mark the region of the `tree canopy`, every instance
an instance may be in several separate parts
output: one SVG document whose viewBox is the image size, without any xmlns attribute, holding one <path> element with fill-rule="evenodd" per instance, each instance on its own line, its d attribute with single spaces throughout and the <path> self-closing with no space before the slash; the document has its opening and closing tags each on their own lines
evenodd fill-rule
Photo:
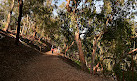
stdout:
<svg viewBox="0 0 137 81">
<path fill-rule="evenodd" d="M 84 71 L 90 71 L 91 75 L 98 73 L 99 70 L 103 75 L 108 76 L 112 75 L 116 77 L 118 81 L 124 80 L 127 81 L 137 81 L 137 60 L 136 62 L 137 57 L 136 53 L 137 43 L 137 35 L 136 28 L 137 30 L 136 24 L 137 0 L 67 0 L 61 4 L 59 0 L 23 0 L 22 19 L 20 24 L 21 28 L 21 34 L 19 35 L 25 36 L 29 38 L 33 37 L 35 39 L 39 39 L 44 38 L 44 39 L 57 47 L 61 47 L 61 52 L 67 57 L 79 64 Z M 17 0 L 3 0 L 0 4 L 0 23 L 1 29 L 12 30 L 16 30 L 17 23 L 19 14 Z M 57 3 L 61 5 L 57 6 Z M 54 13 L 57 12 L 57 15 Z M 125 73 L 125 75 L 122 74 Z"/>
</svg>

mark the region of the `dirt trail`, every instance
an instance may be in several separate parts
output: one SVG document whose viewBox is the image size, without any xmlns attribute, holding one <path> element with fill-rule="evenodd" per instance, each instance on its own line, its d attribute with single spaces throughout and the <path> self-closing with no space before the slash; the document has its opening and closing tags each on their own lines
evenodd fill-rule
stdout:
<svg viewBox="0 0 137 81">
<path fill-rule="evenodd" d="M 95 77 L 91 77 L 90 74 L 86 73 L 71 66 L 64 62 L 59 58 L 58 57 L 54 52 L 54 55 L 51 55 L 51 52 L 46 52 L 49 53 L 35 58 L 35 59 L 36 60 L 31 63 L 27 65 L 29 66 L 22 67 L 22 72 L 18 75 L 9 81 L 111 81 L 111 80 Z"/>
<path fill-rule="evenodd" d="M 40 53 L 39 51 L 35 50 L 34 49 L 23 44 L 19 43 L 19 46 L 14 45 L 15 38 L 13 37 L 11 37 L 6 34 L 2 32 L 0 32 L 3 36 L 5 36 L 4 38 L 0 39 L 0 81 L 112 81 L 107 78 L 103 78 L 96 76 L 96 77 L 82 71 L 74 67 L 73 67 L 65 62 L 56 55 L 58 55 L 57 53 L 51 54 L 51 51 L 50 51 L 45 54 Z"/>
</svg>

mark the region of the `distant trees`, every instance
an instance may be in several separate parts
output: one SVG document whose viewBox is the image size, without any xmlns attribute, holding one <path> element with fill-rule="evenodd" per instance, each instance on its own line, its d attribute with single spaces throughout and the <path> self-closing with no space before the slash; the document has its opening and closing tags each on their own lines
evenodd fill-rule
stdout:
<svg viewBox="0 0 137 81">
<path fill-rule="evenodd" d="M 7 20 L 4 30 L 7 31 L 8 31 L 11 20 L 11 17 L 13 10 L 15 2 L 15 0 L 12 0 L 11 5 L 9 6 L 11 6 L 9 11 L 8 14 Z"/>
<path fill-rule="evenodd" d="M 95 6 L 95 2 L 91 0 L 87 0 L 85 4 L 85 2 L 77 1 L 76 2 L 80 2 L 76 5 L 75 2 L 75 1 L 74 1 L 67 0 L 66 7 L 70 17 L 66 17 L 69 18 L 70 18 L 70 24 L 68 27 L 69 29 L 73 28 L 73 31 L 71 32 L 76 32 L 76 33 L 75 37 L 78 39 L 74 40 L 77 42 L 77 47 L 80 49 L 79 47 L 80 46 L 82 45 L 82 48 L 83 48 L 84 45 L 84 49 L 82 49 L 84 52 L 82 55 L 86 56 L 87 54 L 88 58 L 91 56 L 90 59 L 89 63 L 91 63 L 91 65 L 90 67 L 91 73 L 95 73 L 93 71 L 97 69 L 94 69 L 97 64 L 98 66 L 98 68 L 104 68 L 103 71 L 110 71 L 116 75 L 118 80 L 122 80 L 123 78 L 118 76 L 122 76 L 124 77 L 126 76 L 119 73 L 119 72 L 123 73 L 123 67 L 128 73 L 126 66 L 129 66 L 125 63 L 129 64 L 129 61 L 124 60 L 128 58 L 132 59 L 131 58 L 131 56 L 127 55 L 131 48 L 132 50 L 133 46 L 133 41 L 131 37 L 134 36 L 133 32 L 134 32 L 132 28 L 133 24 L 132 19 L 134 19 L 134 12 L 133 12 L 129 10 L 133 10 L 136 6 L 135 7 L 136 1 L 134 0 L 126 0 L 128 1 L 122 0 L 116 0 L 118 1 L 112 0 L 103 0 L 100 2 L 104 3 L 100 9 L 101 9 L 101 12 L 97 12 Z M 86 27 L 87 31 L 84 34 L 84 40 L 82 40 L 81 44 L 79 43 L 78 42 L 80 38 L 81 32 L 78 32 L 83 29 L 83 31 Z M 104 66 L 99 66 L 98 64 L 102 65 Z M 125 80 L 129 80 L 131 78 L 129 78 Z M 83 61 L 80 58 L 81 62 Z M 124 61 L 124 62 L 122 61 L 123 59 Z M 80 5 L 78 4 L 81 3 Z M 79 6 L 78 8 L 76 7 Z M 79 22 L 78 24 L 76 23 Z M 131 64 L 130 67 L 132 66 Z M 117 66 L 119 67 L 115 67 L 116 66 Z M 80 50 L 79 51 L 80 54 Z"/>
<path fill-rule="evenodd" d="M 54 35 L 55 31 L 58 26 L 57 22 L 53 17 L 52 13 L 53 9 L 53 6 L 51 6 L 51 0 L 46 1 L 46 0 L 37 1 L 33 0 L 29 0 L 27 1 L 25 0 L 24 2 L 21 0 L 18 1 L 18 8 L 17 6 L 17 1 L 15 0 L 9 1 L 11 0 L 5 1 L 7 0 L 3 0 L 4 4 L 2 3 L 0 4 L 1 6 L 0 10 L 2 11 L 5 13 L 4 17 L 5 17 L 3 21 L 7 20 L 5 25 L 5 23 L 2 24 L 5 26 L 4 30 L 7 31 L 8 31 L 9 27 L 12 29 L 16 29 L 17 32 L 14 33 L 17 33 L 16 39 L 17 37 L 16 44 L 19 39 L 20 31 L 21 30 L 22 30 L 21 35 L 25 35 L 24 36 L 28 35 L 28 36 L 33 34 L 34 38 L 38 36 L 39 37 L 41 37 L 45 35 L 46 34 L 50 34 L 49 32 L 53 31 L 51 32 L 54 34 L 50 35 L 46 35 L 46 36 L 50 36 Z M 6 9 L 7 9 L 7 11 L 9 7 L 9 11 L 8 13 L 3 10 Z M 21 23 L 21 17 L 23 17 L 23 21 Z M 15 26 L 18 24 L 18 27 Z M 19 11 L 18 13 L 17 8 Z M 9 4 L 10 5 L 10 9 L 9 6 Z M 16 16 L 19 15 L 18 17 Z M 7 15 L 7 19 L 6 17 Z M 25 20 L 27 21 L 24 21 Z"/>
<path fill-rule="evenodd" d="M 15 0 L 1 0 L 0 7 L 0 12 L 2 17 L 5 17 L 0 20 L 2 21 L 0 21 L 2 25 L 4 30 L 7 31 L 13 29 L 17 29 L 14 27 L 16 22 L 17 22 L 17 13 L 18 15 L 17 8 L 17 1 Z"/>
<path fill-rule="evenodd" d="M 59 23 L 57 25 L 57 19 L 56 21 L 53 17 L 52 10 L 53 12 L 53 6 L 51 5 L 51 1 L 49 0 L 48 1 L 44 0 L 39 1 L 31 0 L 27 0 L 29 1 L 24 1 L 24 11 L 23 9 L 24 13 L 23 11 L 24 16 L 27 15 L 28 15 L 31 21 L 32 23 L 33 21 L 33 26 L 35 26 L 31 28 L 34 28 L 32 31 L 35 32 L 43 34 L 49 34 L 47 35 L 51 36 L 49 35 L 53 33 L 54 34 L 56 30 L 55 30 L 57 27 Z M 35 28 L 36 27 L 36 30 Z M 41 32 L 42 31 L 44 32 Z"/>
<path fill-rule="evenodd" d="M 55 16 L 54 17 L 53 10 L 55 8 L 57 9 L 57 7 L 58 6 L 50 4 L 53 2 L 50 0 L 23 0 L 18 0 L 19 6 L 19 8 L 16 5 L 16 0 L 13 5 L 13 2 L 11 2 L 15 0 L 10 1 L 8 0 L 8 4 L 6 1 L 5 4 L 0 5 L 1 6 L 0 11 L 4 12 L 7 16 L 4 20 L 6 21 L 6 24 L 4 24 L 5 30 L 6 32 L 10 26 L 13 25 L 13 26 L 15 30 L 16 23 L 18 19 L 17 37 L 16 43 L 18 42 L 20 33 L 19 33 L 21 28 L 21 36 L 25 36 L 30 39 L 32 38 L 35 39 L 47 38 L 52 40 L 51 44 L 52 43 L 53 43 L 62 48 L 67 56 L 68 57 L 74 53 L 79 53 L 77 61 L 80 62 L 82 69 L 86 71 L 90 69 L 91 74 L 95 74 L 99 69 L 104 75 L 108 75 L 110 74 L 116 76 L 119 81 L 124 79 L 127 81 L 131 80 L 136 80 L 137 70 L 136 62 L 136 57 L 135 50 L 136 52 L 135 35 L 135 25 L 133 21 L 137 2 L 134 0 L 85 0 L 85 3 L 81 0 L 67 0 L 66 6 L 65 4 L 64 6 L 65 2 L 60 5 L 60 9 L 57 10 L 59 15 Z M 101 3 L 99 2 L 103 3 L 100 7 L 100 12 L 97 11 L 97 9 L 96 2 Z M 9 8 L 8 14 L 4 9 L 8 9 Z M 6 6 L 10 4 L 10 8 Z M 16 9 L 20 9 L 18 13 Z M 19 14 L 18 18 L 17 20 L 17 14 Z M 127 75 L 123 75 L 124 72 Z M 123 78 L 127 76 L 129 77 L 127 78 Z M 11 17 L 11 15 L 12 11 L 13 13 Z M 21 16 L 22 18 L 22 23 L 21 20 Z M 12 22 L 11 19 L 13 20 Z M 31 40 L 34 41 L 36 40 Z M 70 53 L 72 54 L 67 54 Z M 133 54 L 128 54 L 131 53 Z"/>
</svg>

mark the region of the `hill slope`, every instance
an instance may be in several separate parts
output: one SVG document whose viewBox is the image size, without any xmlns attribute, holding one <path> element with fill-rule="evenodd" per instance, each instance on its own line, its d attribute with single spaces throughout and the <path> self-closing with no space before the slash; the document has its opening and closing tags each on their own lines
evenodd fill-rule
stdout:
<svg viewBox="0 0 137 81">
<path fill-rule="evenodd" d="M 71 66 L 59 58 L 58 57 L 58 56 L 47 54 L 43 54 L 38 51 L 37 51 L 30 47 L 28 47 L 20 43 L 19 42 L 19 46 L 14 45 L 15 38 L 11 37 L 7 34 L 1 31 L 0 30 L 0 34 L 4 37 L 1 39 L 0 40 L 0 81 L 113 81 L 106 78 L 96 77 L 77 69 L 76 68 Z"/>
</svg>

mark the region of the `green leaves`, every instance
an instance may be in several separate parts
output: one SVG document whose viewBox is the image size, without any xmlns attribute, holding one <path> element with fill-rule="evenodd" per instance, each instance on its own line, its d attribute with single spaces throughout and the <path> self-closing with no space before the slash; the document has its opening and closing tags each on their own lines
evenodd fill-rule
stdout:
<svg viewBox="0 0 137 81">
<path fill-rule="evenodd" d="M 105 13 L 108 14 L 106 15 L 111 14 L 112 10 L 111 6 L 111 2 L 109 1 L 105 1 L 104 3 L 104 7 Z"/>
</svg>

